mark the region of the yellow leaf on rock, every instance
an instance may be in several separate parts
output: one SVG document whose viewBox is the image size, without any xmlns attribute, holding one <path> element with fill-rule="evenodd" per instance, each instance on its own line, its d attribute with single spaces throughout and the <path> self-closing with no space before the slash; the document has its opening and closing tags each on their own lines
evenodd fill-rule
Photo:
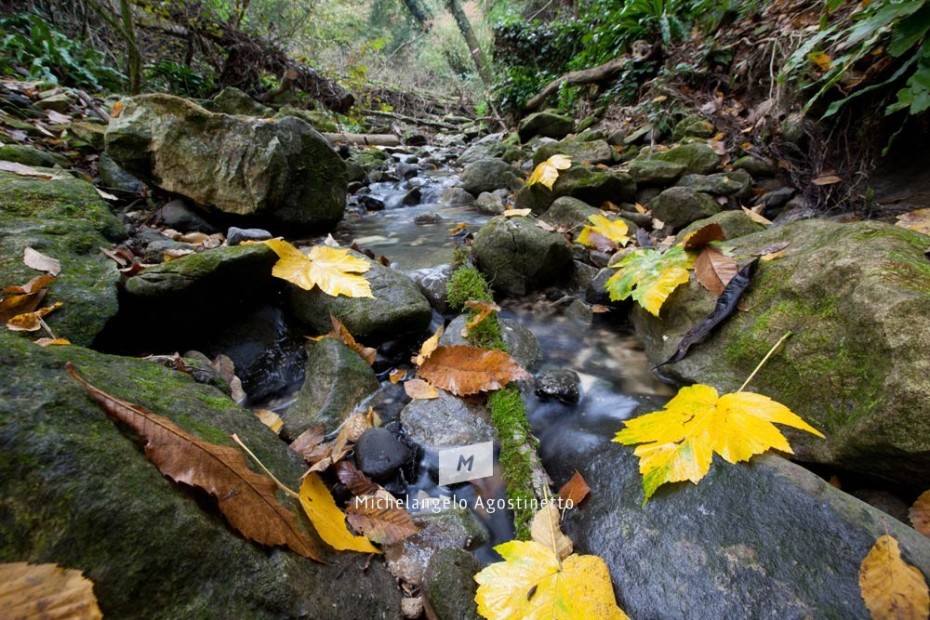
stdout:
<svg viewBox="0 0 930 620">
<path fill-rule="evenodd" d="M 41 319 L 62 306 L 62 302 L 56 302 L 50 306 L 44 307 L 32 312 L 23 313 L 12 317 L 5 323 L 8 330 L 15 331 L 38 331 L 41 327 Z"/>
<path fill-rule="evenodd" d="M 421 366 L 437 348 L 441 337 L 444 331 L 444 326 L 440 325 L 436 332 L 422 344 L 419 352 L 414 361 L 417 366 Z"/>
<path fill-rule="evenodd" d="M 619 219 L 613 221 L 602 215 L 594 214 L 587 217 L 591 224 L 584 226 L 575 241 L 589 247 L 594 247 L 601 249 L 601 240 L 596 238 L 596 235 L 608 240 L 613 244 L 615 248 L 624 246 L 629 242 L 628 231 L 628 226 L 623 220 Z"/>
<path fill-rule="evenodd" d="M 53 564 L 31 564 L 24 562 L 0 563 L 0 617 L 7 618 L 63 619 L 68 618 L 79 618 L 83 620 L 94 620 L 104 618 L 93 592 L 93 582 L 82 575 L 81 571 L 63 568 Z"/>
<path fill-rule="evenodd" d="M 682 388 L 663 410 L 649 413 L 625 422 L 625 428 L 616 434 L 614 441 L 626 445 L 638 445 L 633 453 L 639 458 L 646 501 L 662 484 L 687 480 L 697 484 L 709 471 L 714 452 L 733 464 L 772 448 L 791 453 L 790 445 L 774 424 L 781 424 L 807 431 L 820 437 L 824 436 L 786 407 L 760 394 L 741 392 L 719 396 L 713 387 L 698 384 Z"/>
<path fill-rule="evenodd" d="M 61 338 L 40 338 L 35 341 L 35 344 L 42 347 L 53 346 L 68 346 L 72 343 L 67 339 Z"/>
<path fill-rule="evenodd" d="M 859 582 L 862 597 L 873 618 L 877 620 L 924 620 L 930 616 L 930 595 L 927 584 L 919 570 L 905 562 L 901 556 L 898 541 L 886 534 L 880 537 L 860 565 Z"/>
<path fill-rule="evenodd" d="M 690 277 L 688 269 L 693 265 L 694 257 L 686 252 L 681 246 L 675 246 L 664 252 L 651 249 L 637 249 L 626 256 L 614 266 L 619 271 L 607 280 L 605 287 L 613 301 L 624 300 L 630 296 L 653 315 L 658 316 L 662 305 L 667 298 L 679 285 L 687 283 Z"/>
<path fill-rule="evenodd" d="M 476 575 L 475 580 L 479 585 L 475 598 L 479 614 L 492 620 L 590 620 L 624 620 L 629 618 L 616 604 L 608 568 L 601 558 L 589 555 L 570 555 L 562 563 L 551 549 L 534 541 L 509 541 L 494 548 L 505 560 L 490 565 Z"/>
<path fill-rule="evenodd" d="M 404 388 L 405 392 L 412 400 L 430 400 L 438 398 L 440 394 L 438 389 L 420 378 L 415 378 L 404 382 Z"/>
<path fill-rule="evenodd" d="M 304 510 L 320 537 L 333 548 L 341 551 L 346 550 L 367 553 L 382 553 L 367 538 L 353 534 L 348 529 L 346 522 L 346 516 L 336 505 L 332 496 L 318 475 L 310 472 L 304 479 L 299 492 L 300 502 Z"/>
<path fill-rule="evenodd" d="M 551 190 L 559 175 L 559 171 L 570 168 L 571 164 L 571 158 L 565 155 L 557 154 L 540 163 L 534 170 L 526 184 L 528 186 L 538 183 Z"/>
<path fill-rule="evenodd" d="M 528 217 L 533 211 L 529 208 L 518 209 L 509 209 L 505 210 L 502 214 L 505 218 L 518 217 Z"/>
<path fill-rule="evenodd" d="M 288 242 L 278 239 L 273 239 L 265 242 L 280 258 L 273 268 L 272 275 L 286 280 L 306 290 L 311 290 L 317 285 L 325 293 L 332 296 L 365 297 L 373 297 L 369 282 L 360 274 L 368 271 L 370 266 L 366 260 L 349 255 L 349 250 L 335 248 L 324 245 L 314 246 L 307 256 Z"/>
<path fill-rule="evenodd" d="M 925 536 L 930 537 L 930 490 L 922 493 L 914 503 L 909 512 L 910 519 L 913 526 L 916 530 Z"/>
</svg>

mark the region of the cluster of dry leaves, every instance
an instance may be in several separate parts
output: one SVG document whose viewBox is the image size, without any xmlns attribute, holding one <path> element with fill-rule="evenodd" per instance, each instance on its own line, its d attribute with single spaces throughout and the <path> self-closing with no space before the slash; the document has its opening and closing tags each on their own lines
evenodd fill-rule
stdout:
<svg viewBox="0 0 930 620">
<path fill-rule="evenodd" d="M 47 306 L 41 306 L 50 285 L 52 285 L 61 271 L 60 261 L 45 255 L 28 246 L 24 251 L 23 263 L 30 268 L 45 272 L 45 274 L 33 278 L 23 285 L 8 286 L 0 291 L 0 321 L 11 331 L 34 332 L 44 329 L 49 337 L 37 339 L 36 343 L 42 346 L 71 344 L 67 339 L 57 337 L 45 322 L 44 317 L 61 308 L 63 302 L 56 302 Z"/>
</svg>

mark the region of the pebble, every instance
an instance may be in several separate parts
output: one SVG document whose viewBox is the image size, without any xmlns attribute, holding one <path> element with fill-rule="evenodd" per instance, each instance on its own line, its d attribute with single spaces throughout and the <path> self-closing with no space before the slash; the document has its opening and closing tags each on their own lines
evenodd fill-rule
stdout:
<svg viewBox="0 0 930 620">
<path fill-rule="evenodd" d="M 365 431 L 359 438 L 355 447 L 356 452 L 355 456 L 356 464 L 362 472 L 376 480 L 384 480 L 392 477 L 397 470 L 411 457 L 410 449 L 399 440 L 394 434 L 383 428 L 373 428 Z"/>
<path fill-rule="evenodd" d="M 273 235 L 268 231 L 263 229 L 255 228 L 244 229 L 236 227 L 230 227 L 226 235 L 228 245 L 233 246 L 238 245 L 244 241 L 262 241 L 272 239 Z"/>
</svg>

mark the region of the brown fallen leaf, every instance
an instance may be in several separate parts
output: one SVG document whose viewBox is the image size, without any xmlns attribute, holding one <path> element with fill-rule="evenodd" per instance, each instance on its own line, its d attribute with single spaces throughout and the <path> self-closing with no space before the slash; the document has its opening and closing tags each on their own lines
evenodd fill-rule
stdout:
<svg viewBox="0 0 930 620">
<path fill-rule="evenodd" d="M 573 552 L 573 543 L 561 530 L 559 526 L 560 518 L 560 511 L 554 503 L 548 503 L 536 513 L 531 521 L 530 532 L 533 540 L 549 548 L 555 553 L 559 560 L 563 560 Z"/>
<path fill-rule="evenodd" d="M 713 241 L 720 241 L 725 239 L 725 235 L 719 223 L 711 223 L 687 235 L 683 240 L 683 246 L 685 250 L 692 251 L 696 251 L 703 248 Z"/>
<path fill-rule="evenodd" d="M 136 405 L 116 398 L 93 386 L 78 374 L 69 361 L 66 368 L 110 418 L 128 426 L 146 440 L 145 454 L 163 474 L 176 482 L 199 488 L 216 498 L 218 507 L 232 527 L 248 539 L 269 546 L 286 546 L 302 556 L 321 561 L 319 548 L 298 526 L 294 513 L 280 503 L 275 496 L 277 487 L 274 481 L 249 469 L 241 452 L 234 448 L 208 443 L 188 433 L 166 418 Z"/>
<path fill-rule="evenodd" d="M 6 327 L 11 331 L 20 331 L 33 332 L 42 329 L 42 319 L 49 314 L 63 306 L 62 302 L 56 302 L 50 306 L 44 307 L 37 310 L 16 315 L 9 319 L 6 323 Z"/>
<path fill-rule="evenodd" d="M 55 276 L 49 275 L 40 275 L 29 280 L 25 285 L 19 286 L 10 286 L 0 290 L 0 294 L 5 295 L 11 294 L 16 295 L 29 295 L 34 294 L 47 287 L 55 280 Z"/>
<path fill-rule="evenodd" d="M 367 347 L 357 342 L 348 329 L 338 318 L 331 314 L 330 317 L 333 330 L 329 335 L 341 341 L 360 356 L 370 367 L 374 362 L 377 355 L 377 350 L 371 347 Z"/>
<path fill-rule="evenodd" d="M 362 534 L 370 540 L 380 544 L 394 544 L 402 541 L 418 532 L 419 528 L 415 525 L 409 513 L 400 506 L 394 498 L 382 491 L 372 496 L 356 497 L 346 508 L 347 520 L 354 530 Z"/>
<path fill-rule="evenodd" d="M 896 224 L 898 226 L 904 228 L 930 236 L 930 208 L 925 208 L 906 213 L 898 216 Z"/>
<path fill-rule="evenodd" d="M 253 413 L 262 423 L 275 433 L 279 434 L 283 426 L 283 421 L 279 415 L 273 411 L 260 408 L 253 410 Z"/>
<path fill-rule="evenodd" d="M 17 293 L 13 292 L 5 293 L 0 300 L 0 322 L 5 323 L 14 317 L 21 314 L 30 313 L 36 310 L 43 300 L 47 292 L 45 289 L 39 289 L 29 293 Z M 9 287 L 3 291 L 10 291 L 14 289 L 22 289 L 22 287 Z M 50 276 L 40 276 L 43 277 L 52 277 Z"/>
<path fill-rule="evenodd" d="M 554 232 L 557 230 L 556 227 L 542 220 L 538 219 L 534 221 L 539 228 L 548 232 Z"/>
<path fill-rule="evenodd" d="M 389 379 L 390 383 L 395 384 L 401 381 L 406 377 L 407 373 L 404 369 L 395 368 L 390 371 L 389 375 Z"/>
<path fill-rule="evenodd" d="M 524 208 L 522 209 L 509 209 L 505 210 L 502 214 L 505 218 L 518 217 L 528 217 L 533 211 L 529 208 Z"/>
<path fill-rule="evenodd" d="M 439 341 L 444 331 L 444 326 L 440 325 L 436 332 L 422 344 L 419 353 L 413 360 L 414 364 L 419 367 L 425 362 L 436 349 L 438 346 Z"/>
<path fill-rule="evenodd" d="M 637 202 L 635 204 L 634 202 L 634 207 L 637 212 L 641 214 L 646 214 L 649 212 L 648 209 L 641 204 Z"/>
<path fill-rule="evenodd" d="M 6 171 L 23 176 L 27 176 L 39 178 L 47 180 L 56 179 L 56 174 L 45 172 L 29 166 L 13 162 L 4 161 L 0 160 L 0 171 Z"/>
<path fill-rule="evenodd" d="M 742 209 L 750 219 L 757 223 L 767 226 L 771 225 L 772 222 L 756 211 L 743 206 Z"/>
<path fill-rule="evenodd" d="M 571 501 L 573 506 L 577 506 L 588 496 L 590 489 L 582 475 L 576 469 L 572 478 L 559 489 L 559 497 L 565 502 Z"/>
<path fill-rule="evenodd" d="M 78 618 L 82 620 L 96 620 L 104 618 L 93 592 L 94 584 L 78 570 L 62 568 L 54 564 L 31 564 L 24 562 L 0 563 L 0 617 L 12 619 L 57 619 Z"/>
<path fill-rule="evenodd" d="M 320 458 L 313 460 L 309 458 L 319 446 L 321 446 L 325 437 L 325 432 L 322 424 L 318 424 L 311 427 L 299 435 L 290 445 L 290 449 L 303 457 L 307 462 L 313 463 Z"/>
<path fill-rule="evenodd" d="M 694 263 L 694 270 L 696 278 L 710 292 L 719 297 L 727 285 L 738 272 L 740 267 L 737 261 L 729 257 L 712 247 L 706 246 L 700 253 Z"/>
<path fill-rule="evenodd" d="M 512 357 L 502 351 L 483 349 L 477 347 L 457 345 L 459 346 L 439 346 L 419 368 L 419 375 L 433 385 L 459 396 L 500 389 L 512 381 L 531 377 Z"/>
<path fill-rule="evenodd" d="M 599 314 L 604 313 L 608 313 L 612 310 L 608 306 L 601 304 L 592 304 L 590 310 L 591 308 L 592 313 Z"/>
<path fill-rule="evenodd" d="M 405 393 L 412 399 L 417 400 L 429 400 L 438 398 L 440 394 L 437 388 L 420 378 L 415 378 L 404 382 Z"/>
<path fill-rule="evenodd" d="M 914 528 L 919 532 L 925 536 L 930 537 L 930 489 L 921 494 L 910 509 L 909 516 Z"/>
<path fill-rule="evenodd" d="M 839 183 L 842 181 L 841 177 L 834 175 L 826 175 L 813 179 L 811 182 L 813 185 L 820 186 L 830 185 Z"/>
<path fill-rule="evenodd" d="M 925 620 L 930 614 L 930 595 L 927 584 L 919 570 L 905 562 L 901 556 L 898 541 L 886 533 L 878 539 L 860 565 L 859 582 L 862 597 L 873 618 L 878 619 L 911 620 Z"/>
<path fill-rule="evenodd" d="M 41 347 L 54 346 L 67 346 L 71 345 L 70 341 L 64 338 L 49 338 L 39 338 L 34 343 Z"/>
<path fill-rule="evenodd" d="M 39 271 L 44 271 L 52 276 L 57 276 L 61 271 L 61 264 L 59 260 L 53 258 L 43 254 L 30 247 L 26 247 L 24 251 L 23 262 L 26 266 Z"/>
<path fill-rule="evenodd" d="M 373 495 L 383 488 L 371 480 L 350 461 L 342 461 L 336 465 L 335 469 L 337 477 L 341 483 L 345 485 L 353 495 L 359 496 L 368 495 Z"/>
</svg>

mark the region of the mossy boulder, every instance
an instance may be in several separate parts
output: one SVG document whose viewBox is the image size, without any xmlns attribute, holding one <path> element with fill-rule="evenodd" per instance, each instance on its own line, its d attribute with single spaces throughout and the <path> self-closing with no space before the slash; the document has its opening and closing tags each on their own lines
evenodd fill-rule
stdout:
<svg viewBox="0 0 930 620">
<path fill-rule="evenodd" d="M 648 202 L 648 206 L 654 217 L 660 220 L 673 231 L 678 230 L 694 221 L 712 216 L 720 212 L 722 208 L 711 196 L 685 187 L 672 187 L 663 191 L 657 196 Z"/>
<path fill-rule="evenodd" d="M 167 417 L 187 431 L 209 442 L 233 446 L 228 436 L 235 432 L 279 478 L 295 488 L 306 465 L 250 412 L 240 408 L 215 388 L 193 382 L 190 376 L 147 361 L 106 355 L 75 346 L 43 349 L 18 336 L 0 332 L 0 473 L 4 481 L 0 504 L 0 561 L 49 562 L 80 570 L 89 578 L 106 617 L 140 617 L 164 619 L 200 617 L 281 618 L 290 617 L 345 618 L 350 616 L 400 618 L 399 591 L 379 559 L 364 570 L 346 562 L 347 555 L 326 554 L 330 564 L 320 564 L 281 548 L 266 548 L 245 539 L 229 526 L 208 494 L 171 482 L 146 458 L 140 441 L 112 422 L 63 368 L 69 359 L 86 379 L 117 397 Z M 279 493 L 279 499 L 298 514 L 299 507 Z M 298 516 L 302 528 L 311 528 L 304 517 Z"/>
<path fill-rule="evenodd" d="M 423 578 L 422 589 L 428 616 L 443 620 L 479 620 L 475 598 L 477 587 L 474 577 L 482 568 L 481 563 L 470 553 L 462 549 L 449 548 L 441 549 L 432 555 Z"/>
<path fill-rule="evenodd" d="M 686 138 L 700 138 L 707 139 L 715 135 L 716 130 L 714 126 L 710 121 L 697 116 L 689 116 L 678 122 L 673 130 L 673 140 L 679 140 Z"/>
<path fill-rule="evenodd" d="M 337 339 L 327 337 L 309 346 L 304 383 L 295 402 L 282 416 L 284 423 L 282 434 L 287 438 L 293 439 L 315 424 L 322 424 L 327 433 L 335 430 L 352 412 L 366 396 L 378 389 L 379 383 L 371 367 L 354 351 Z"/>
<path fill-rule="evenodd" d="M 538 165 L 552 156 L 559 154 L 569 156 L 572 161 L 580 163 L 585 162 L 590 164 L 611 163 L 614 158 L 614 152 L 608 143 L 604 139 L 584 140 L 580 136 L 576 138 L 567 138 L 555 143 L 551 143 L 541 146 L 534 152 L 533 159 L 534 165 Z"/>
<path fill-rule="evenodd" d="M 353 252 L 354 256 L 366 260 L 371 268 L 364 275 L 370 284 L 373 298 L 332 297 L 324 293 L 317 286 L 309 292 L 294 285 L 288 285 L 288 297 L 295 316 L 318 333 L 328 333 L 332 328 L 330 314 L 342 321 L 355 338 L 369 346 L 383 341 L 421 332 L 428 327 L 433 312 L 429 302 L 412 279 L 405 274 L 372 261 L 360 254 Z"/>
<path fill-rule="evenodd" d="M 723 243 L 741 261 L 774 242 L 789 241 L 784 257 L 761 264 L 742 302 L 748 311 L 736 313 L 704 343 L 694 347 L 683 361 L 662 368 L 671 376 L 686 383 L 701 382 L 726 392 L 737 389 L 774 343 L 788 331 L 793 333 L 782 352 L 772 358 L 753 381 L 752 389 L 786 405 L 826 435 L 825 441 L 805 433 L 788 431 L 797 458 L 923 486 L 930 477 L 930 263 L 924 255 L 929 237 L 875 221 L 844 224 L 808 219 Z M 694 281 L 671 294 L 657 319 L 637 308 L 631 315 L 651 361 L 660 362 L 670 357 L 682 335 L 713 309 L 716 299 Z"/>
<path fill-rule="evenodd" d="M 701 143 L 693 143 L 676 146 L 663 152 L 651 152 L 647 156 L 652 159 L 685 165 L 685 173 L 708 174 L 715 172 L 719 167 L 721 157 L 709 145 Z"/>
<path fill-rule="evenodd" d="M 71 165 L 67 158 L 61 155 L 41 150 L 31 146 L 10 144 L 0 146 L 0 160 L 12 162 L 35 167 L 45 167 L 52 168 L 56 166 L 67 167 Z"/>
<path fill-rule="evenodd" d="M 598 171 L 579 165 L 573 165 L 569 169 L 561 171 L 551 190 L 538 183 L 524 187 L 517 194 L 515 201 L 515 208 L 530 208 L 534 214 L 543 214 L 558 197 L 567 196 L 581 200 L 592 205 L 598 206 L 609 200 L 616 204 L 635 201 L 636 183 L 628 173 Z"/>
<path fill-rule="evenodd" d="M 548 111 L 543 111 L 529 115 L 520 121 L 518 128 L 518 134 L 521 141 L 525 142 L 531 138 L 536 136 L 562 139 L 574 130 L 574 120 L 570 117 Z"/>
<path fill-rule="evenodd" d="M 260 103 L 238 88 L 229 86 L 224 88 L 211 99 L 204 107 L 211 111 L 225 114 L 261 117 L 266 117 L 274 115 L 274 110 Z"/>
<path fill-rule="evenodd" d="M 677 233 L 677 239 L 683 239 L 690 233 L 710 224 L 720 224 L 725 239 L 733 239 L 756 233 L 765 230 L 765 226 L 752 220 L 744 211 L 723 211 L 713 216 L 695 221 Z"/>
<path fill-rule="evenodd" d="M 572 251 L 570 244 L 559 234 L 541 229 L 529 218 L 506 218 L 499 216 L 492 219 L 480 229 L 474 240 L 474 254 L 478 268 L 486 277 L 494 290 L 504 295 L 523 295 L 534 290 L 553 285 L 570 277 L 573 270 Z"/>
<path fill-rule="evenodd" d="M 204 207 L 212 207 L 231 215 L 242 216 L 256 225 L 288 230 L 329 227 L 341 219 L 345 206 L 347 175 L 345 163 L 320 134 L 304 121 L 293 117 L 268 120 L 210 112 L 188 100 L 164 94 L 150 94 L 126 99 L 122 113 L 112 121 L 106 135 L 107 151 L 119 165 L 140 178 L 166 191 L 181 195 Z"/>
<path fill-rule="evenodd" d="M 683 163 L 667 161 L 649 158 L 633 159 L 629 166 L 629 172 L 638 186 L 665 185 L 673 184 L 685 171 L 687 166 Z"/>
<path fill-rule="evenodd" d="M 547 211 L 541 215 L 540 219 L 556 227 L 575 229 L 591 223 L 589 219 L 591 215 L 603 215 L 600 209 L 595 208 L 580 200 L 565 196 L 555 200 Z M 622 220 L 628 227 L 630 236 L 634 235 L 637 228 L 636 224 L 621 217 L 613 216 L 607 216 L 611 221 Z"/>
<path fill-rule="evenodd" d="M 466 166 L 461 175 L 462 185 L 465 190 L 475 196 L 485 192 L 492 192 L 499 189 L 507 189 L 513 191 L 519 189 L 523 183 L 523 173 L 512 165 L 499 158 L 492 158 L 477 161 Z"/>
<path fill-rule="evenodd" d="M 339 125 L 326 114 L 320 111 L 301 108 L 297 108 L 290 106 L 283 106 L 275 115 L 276 118 L 282 118 L 288 116 L 292 116 L 301 119 L 308 123 L 315 129 L 320 132 L 339 132 Z"/>
<path fill-rule="evenodd" d="M 59 336 L 67 338 L 74 344 L 89 345 L 117 310 L 117 284 L 119 276 L 115 263 L 100 253 L 100 249 L 126 237 L 124 227 L 100 198 L 91 184 L 85 181 L 69 177 L 47 180 L 0 172 L 0 288 L 23 284 L 40 273 L 24 265 L 22 261 L 25 248 L 30 247 L 61 262 L 62 272 L 51 286 L 45 300 L 45 306 L 60 300 L 64 305 L 45 320 Z"/>
<path fill-rule="evenodd" d="M 709 175 L 688 174 L 681 178 L 677 184 L 684 187 L 688 187 L 696 191 L 703 192 L 715 196 L 733 196 L 742 197 L 748 195 L 748 190 L 752 187 L 753 179 L 745 170 L 736 170 L 729 172 L 717 173 Z"/>
</svg>

